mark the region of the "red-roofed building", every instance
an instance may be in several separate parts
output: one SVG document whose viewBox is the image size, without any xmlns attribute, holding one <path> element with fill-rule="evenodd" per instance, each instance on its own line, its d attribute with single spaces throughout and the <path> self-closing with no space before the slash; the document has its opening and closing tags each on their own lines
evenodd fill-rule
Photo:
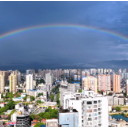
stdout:
<svg viewBox="0 0 128 128">
<path fill-rule="evenodd" d="M 0 102 L 0 106 L 1 108 L 4 107 L 5 103 L 3 101 L 1 104 Z"/>
<path fill-rule="evenodd" d="M 46 122 L 46 118 L 45 120 L 44 118 L 40 121 L 45 124 Z"/>
<path fill-rule="evenodd" d="M 56 108 L 54 107 L 56 106 L 51 106 L 52 109 Z"/>
</svg>

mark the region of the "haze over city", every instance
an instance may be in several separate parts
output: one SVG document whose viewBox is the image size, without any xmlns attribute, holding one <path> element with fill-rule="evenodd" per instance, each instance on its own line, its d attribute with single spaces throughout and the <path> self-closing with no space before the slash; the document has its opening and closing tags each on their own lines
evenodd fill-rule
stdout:
<svg viewBox="0 0 128 128">
<path fill-rule="evenodd" d="M 0 20 L 0 57 L 1 59 L 0 68 L 4 70 L 13 69 L 26 70 L 24 69 L 31 68 L 37 69 L 40 68 L 75 68 L 90 68 L 94 67 L 96 68 L 100 67 L 107 68 L 127 68 L 127 63 L 128 33 L 127 35 L 128 27 L 127 23 L 128 21 L 128 1 L 108 1 L 101 2 L 84 1 L 80 2 L 76 1 L 75 2 L 61 1 L 52 2 L 46 1 L 41 1 L 37 2 L 33 1 L 19 1 L 21 2 L 16 1 L 10 2 L 4 1 L 0 1 L 0 15 L 2 20 Z M 17 32 L 21 29 L 25 29 L 30 28 L 36 26 L 55 26 L 53 27 L 47 27 L 43 28 L 39 27 L 37 29 L 33 29 L 20 32 Z M 10 35 L 8 33 L 12 34 L 15 30 L 17 33 Z M 124 60 L 126 61 L 119 61 Z"/>
</svg>

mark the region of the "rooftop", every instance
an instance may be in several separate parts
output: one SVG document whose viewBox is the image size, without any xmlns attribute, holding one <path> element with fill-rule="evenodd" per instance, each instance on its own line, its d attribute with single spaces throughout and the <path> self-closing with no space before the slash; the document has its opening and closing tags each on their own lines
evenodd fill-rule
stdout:
<svg viewBox="0 0 128 128">
<path fill-rule="evenodd" d="M 69 109 L 59 109 L 59 113 L 71 113 Z M 75 112 L 79 112 L 75 109 L 72 109 L 72 113 Z"/>
</svg>

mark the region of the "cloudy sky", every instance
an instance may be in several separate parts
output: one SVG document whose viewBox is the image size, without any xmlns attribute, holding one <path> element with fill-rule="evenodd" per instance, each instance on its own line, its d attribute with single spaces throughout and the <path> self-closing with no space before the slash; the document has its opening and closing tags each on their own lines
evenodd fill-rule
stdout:
<svg viewBox="0 0 128 128">
<path fill-rule="evenodd" d="M 7 37 L 0 40 L 0 65 L 12 65 L 31 64 L 52 65 L 56 64 L 61 65 L 70 64 L 87 63 L 99 61 L 122 60 L 128 60 L 128 40 L 123 40 L 122 38 L 114 36 L 94 30 L 89 30 L 77 28 L 61 27 L 63 28 L 55 28 L 39 29 L 28 31 Z M 105 2 L 89 2 L 85 1 L 79 2 L 47 2 L 43 1 L 37 2 L 12 2 L 0 1 L 0 35 L 11 31 L 16 30 L 23 28 L 28 27 L 39 25 L 54 24 L 60 24 L 83 25 L 90 26 L 105 30 L 111 31 L 128 37 L 128 1 L 120 2 L 113 1 Z"/>
</svg>

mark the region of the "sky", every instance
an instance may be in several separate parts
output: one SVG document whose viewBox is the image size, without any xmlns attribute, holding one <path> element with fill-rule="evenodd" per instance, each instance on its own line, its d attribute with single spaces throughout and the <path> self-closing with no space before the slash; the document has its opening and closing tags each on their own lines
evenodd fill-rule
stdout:
<svg viewBox="0 0 128 128">
<path fill-rule="evenodd" d="M 11 66 L 19 68 L 23 65 L 38 65 L 42 65 L 42 67 L 50 68 L 54 65 L 59 65 L 59 67 L 66 65 L 71 65 L 84 63 L 84 64 L 88 65 L 93 62 L 107 61 L 116 60 L 128 60 L 128 40 L 124 40 L 119 37 L 113 36 L 110 34 L 102 33 L 96 30 L 90 30 L 78 28 L 61 27 L 59 28 L 55 27 L 53 28 L 37 29 L 20 33 L 0 39 L 0 57 L 1 59 L 0 66 Z M 32 1 L 26 2 L 28 1 L 12 1 L 0 1 L 0 35 L 4 34 L 8 32 L 28 27 L 39 25 L 45 25 L 49 24 L 51 25 L 56 24 L 81 25 L 90 26 L 104 30 L 105 30 L 123 35 L 128 38 L 128 2 L 126 1 L 103 1 L 97 2 L 89 1 L 83 1 L 79 2 L 75 1 L 59 1 L 54 2 L 52 1 L 40 1 L 36 2 Z"/>
</svg>

